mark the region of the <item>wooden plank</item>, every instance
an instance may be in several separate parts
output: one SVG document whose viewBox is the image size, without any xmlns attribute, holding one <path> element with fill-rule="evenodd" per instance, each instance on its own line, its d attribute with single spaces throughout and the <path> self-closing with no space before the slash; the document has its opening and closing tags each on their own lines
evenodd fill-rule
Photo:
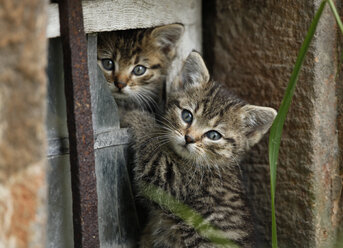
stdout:
<svg viewBox="0 0 343 248">
<path fill-rule="evenodd" d="M 66 107 L 64 91 L 63 72 L 63 58 L 61 40 L 58 38 L 49 40 L 47 76 L 48 74 L 47 109 L 47 116 L 46 120 L 48 140 L 47 188 L 47 199 L 48 209 L 46 248 L 69 248 L 73 246 L 73 233 L 72 210 L 71 181 L 70 174 L 69 151 L 69 142 L 67 137 L 68 133 L 67 126 Z M 56 156 L 62 154 L 69 154 L 64 156 Z"/>
<path fill-rule="evenodd" d="M 199 16 L 201 7 L 201 0 L 172 0 L 144 0 L 146 1 L 128 0 L 123 1 L 117 0 L 88 0 L 82 2 L 84 17 L 84 28 L 86 33 L 90 33 L 117 30 L 120 30 L 136 28 L 144 28 L 161 25 L 179 22 L 185 25 L 194 25 L 198 21 L 195 17 Z M 48 38 L 57 37 L 60 35 L 60 30 L 58 12 L 58 5 L 55 3 L 51 3 L 48 8 L 48 17 L 47 36 Z"/>
<path fill-rule="evenodd" d="M 65 87 L 65 91 L 67 107 L 67 119 L 70 149 L 70 160 L 73 202 L 74 247 L 87 248 L 96 248 L 100 246 L 99 240 L 96 184 L 95 169 L 94 143 L 89 79 L 87 61 L 87 42 L 83 27 L 83 18 L 82 13 L 81 0 L 61 0 L 59 3 L 59 11 L 61 30 L 61 36 L 63 52 Z"/>
<path fill-rule="evenodd" d="M 128 134 L 127 129 L 110 128 L 102 131 L 95 134 L 94 147 L 95 150 L 113 146 L 117 146 L 122 145 L 126 146 L 129 142 L 129 138 Z M 62 155 L 69 154 L 69 142 L 68 137 L 52 137 L 48 139 L 48 145 L 47 154 L 48 158 Z"/>
<path fill-rule="evenodd" d="M 129 138 L 128 134 L 127 129 L 119 129 L 111 128 L 113 129 L 104 130 L 103 132 L 97 133 L 95 134 L 95 138 L 94 149 L 100 149 L 112 146 L 118 146 L 123 145 L 125 146 L 129 144 Z"/>
<path fill-rule="evenodd" d="M 96 133 L 95 146 L 95 156 L 97 183 L 99 224 L 100 244 L 102 248 L 119 247 L 125 248 L 134 247 L 138 233 L 138 219 L 135 210 L 134 196 L 132 192 L 127 164 L 125 157 L 125 150 L 128 140 L 127 129 L 119 129 L 119 120 L 117 112 L 117 107 L 111 94 L 107 86 L 102 72 L 97 65 L 97 44 L 95 35 L 88 35 L 88 65 L 90 78 L 91 88 L 92 107 L 94 132 Z"/>
<path fill-rule="evenodd" d="M 69 248 L 73 247 L 73 234 L 72 211 L 71 179 L 70 170 L 69 155 L 63 155 L 65 156 L 50 157 L 48 160 L 49 166 L 47 170 L 48 194 L 48 219 L 46 245 L 47 248 Z"/>
</svg>

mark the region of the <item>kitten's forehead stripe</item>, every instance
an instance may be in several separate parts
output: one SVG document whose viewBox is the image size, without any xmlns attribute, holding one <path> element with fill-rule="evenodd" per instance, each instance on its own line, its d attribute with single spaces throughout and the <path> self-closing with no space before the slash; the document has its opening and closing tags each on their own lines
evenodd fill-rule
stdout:
<svg viewBox="0 0 343 248">
<path fill-rule="evenodd" d="M 151 66 L 150 69 L 157 69 L 161 68 L 161 64 L 155 64 Z"/>
<path fill-rule="evenodd" d="M 235 139 L 231 138 L 225 138 L 223 139 L 230 143 L 234 146 L 236 146 L 236 142 Z"/>
<path fill-rule="evenodd" d="M 139 60 L 140 62 L 140 57 L 137 55 L 135 58 L 134 64 L 138 64 Z"/>
<path fill-rule="evenodd" d="M 151 82 L 148 81 L 155 75 L 153 74 L 149 74 L 151 75 L 148 75 L 144 77 L 143 78 L 144 81 L 142 81 L 143 84 L 147 84 Z"/>
<path fill-rule="evenodd" d="M 138 43 L 141 44 L 142 44 L 143 39 L 145 35 L 145 32 L 144 31 L 140 31 L 140 33 L 139 31 L 137 35 L 138 37 Z"/>
<path fill-rule="evenodd" d="M 208 92 L 204 99 L 205 100 L 204 107 L 204 111 L 203 111 L 206 116 L 210 115 L 212 111 L 213 96 L 215 94 L 218 92 L 218 87 L 216 85 L 212 84 L 211 86 L 213 87 L 209 88 Z M 210 116 L 209 118 L 211 118 Z"/>
<path fill-rule="evenodd" d="M 200 104 L 197 102 L 196 101 L 196 105 L 194 109 L 194 113 L 197 113 L 199 109 Z M 199 112 L 199 114 L 200 114 L 200 113 Z"/>
<path fill-rule="evenodd" d="M 134 48 L 132 52 L 132 56 L 135 56 L 141 53 L 142 51 L 143 50 L 139 47 L 135 48 Z"/>
<path fill-rule="evenodd" d="M 175 99 L 171 101 L 170 101 L 169 105 L 174 105 L 178 107 L 179 109 L 183 109 L 182 108 L 180 104 L 180 101 L 179 101 Z"/>
</svg>

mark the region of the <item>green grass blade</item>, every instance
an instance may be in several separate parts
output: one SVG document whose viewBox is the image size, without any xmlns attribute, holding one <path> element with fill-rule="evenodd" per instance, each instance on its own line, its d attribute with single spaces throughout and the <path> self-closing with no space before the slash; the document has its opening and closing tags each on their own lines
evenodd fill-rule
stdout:
<svg viewBox="0 0 343 248">
<path fill-rule="evenodd" d="M 334 0 L 330 0 L 328 1 L 331 9 L 335 17 L 337 23 L 343 35 L 343 24 L 340 18 L 337 10 L 333 1 Z"/>
<path fill-rule="evenodd" d="M 206 238 L 219 247 L 234 248 L 239 248 L 239 246 L 233 242 L 227 239 L 225 233 L 211 225 L 209 222 L 205 221 L 201 215 L 194 210 L 179 201 L 160 188 L 159 188 L 151 184 L 144 187 L 143 195 L 150 200 L 155 202 L 159 205 L 164 209 L 167 209 L 175 215 L 182 219 L 186 223 L 191 226 L 202 236 Z"/>
<path fill-rule="evenodd" d="M 287 113 L 294 93 L 295 88 L 299 73 L 314 34 L 321 15 L 327 1 L 323 1 L 319 7 L 313 19 L 304 41 L 300 49 L 296 62 L 287 87 L 284 97 L 281 104 L 277 115 L 274 121 L 270 131 L 269 142 L 269 155 L 270 173 L 271 195 L 272 221 L 272 247 L 277 248 L 277 232 L 275 212 L 275 197 L 276 175 L 277 163 L 282 132 Z"/>
<path fill-rule="evenodd" d="M 334 0 L 329 0 L 329 4 L 331 9 L 333 13 L 340 30 L 343 35 L 343 24 L 341 20 L 335 5 L 333 1 Z M 342 63 L 343 57 L 343 52 L 342 50 L 339 60 L 338 58 L 338 63 L 336 76 L 336 80 L 337 80 Z"/>
</svg>

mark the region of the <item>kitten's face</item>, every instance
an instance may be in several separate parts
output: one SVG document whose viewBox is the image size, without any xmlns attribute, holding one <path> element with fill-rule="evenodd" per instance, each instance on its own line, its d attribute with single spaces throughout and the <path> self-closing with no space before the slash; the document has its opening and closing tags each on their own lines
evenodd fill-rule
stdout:
<svg viewBox="0 0 343 248">
<path fill-rule="evenodd" d="M 175 46 L 181 35 L 183 30 L 182 25 L 174 24 L 153 29 L 120 31 L 109 33 L 105 33 L 99 34 L 98 55 L 98 63 L 104 74 L 110 89 L 115 99 L 127 99 L 144 105 L 156 98 L 161 89 L 167 73 L 168 68 L 175 55 Z"/>
<path fill-rule="evenodd" d="M 175 151 L 184 158 L 202 163 L 209 164 L 217 163 L 223 159 L 234 158 L 241 153 L 244 148 L 244 134 L 242 128 L 241 108 L 246 104 L 232 96 L 226 98 L 224 93 L 218 91 L 226 90 L 218 86 L 218 84 L 211 82 L 208 88 L 196 87 L 173 94 L 170 98 L 167 111 L 166 117 L 169 123 L 173 123 L 173 127 L 169 128 L 169 139 Z"/>
<path fill-rule="evenodd" d="M 251 105 L 247 104 L 229 92 L 223 85 L 209 80 L 208 72 L 199 54 L 195 53 L 191 53 L 186 61 L 179 80 L 176 84 L 177 86 L 173 93 L 169 96 L 166 110 L 165 121 L 165 128 L 168 132 L 167 136 L 174 150 L 182 157 L 186 159 L 209 167 L 215 164 L 221 164 L 224 162 L 237 163 L 241 154 L 257 143 L 268 130 L 272 123 L 276 115 L 276 111 L 270 108 Z"/>
</svg>

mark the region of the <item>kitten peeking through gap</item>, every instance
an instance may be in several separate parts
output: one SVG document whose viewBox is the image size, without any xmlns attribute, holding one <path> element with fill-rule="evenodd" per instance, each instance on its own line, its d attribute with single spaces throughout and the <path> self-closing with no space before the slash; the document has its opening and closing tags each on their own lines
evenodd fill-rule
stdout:
<svg viewBox="0 0 343 248">
<path fill-rule="evenodd" d="M 182 69 L 180 78 L 176 80 L 168 99 L 165 112 L 160 121 L 156 121 L 153 116 L 143 112 L 132 111 L 125 115 L 124 121 L 129 124 L 132 135 L 132 142 L 135 153 L 134 183 L 140 197 L 144 199 L 144 189 L 151 184 L 161 189 L 182 203 L 188 206 L 200 214 L 206 222 L 223 232 L 226 239 L 233 241 L 241 247 L 254 247 L 253 236 L 253 225 L 240 170 L 240 161 L 249 149 L 258 142 L 269 129 L 276 115 L 276 111 L 271 108 L 251 105 L 231 94 L 224 85 L 210 80 L 208 71 L 200 55 L 193 51 L 187 58 Z M 140 243 L 140 247 L 148 248 L 169 247 L 218 247 L 200 234 L 194 228 L 168 210 L 146 199 L 144 201 L 150 210 L 148 222 L 143 233 Z"/>
<path fill-rule="evenodd" d="M 98 63 L 104 74 L 110 90 L 118 106 L 120 118 L 125 115 L 126 111 L 132 109 L 147 110 L 150 112 L 158 112 L 162 104 L 162 99 L 165 88 L 164 84 L 170 66 L 176 55 L 176 48 L 185 28 L 180 24 L 173 24 L 168 25 L 146 29 L 139 29 L 99 33 L 98 40 Z"/>
</svg>

